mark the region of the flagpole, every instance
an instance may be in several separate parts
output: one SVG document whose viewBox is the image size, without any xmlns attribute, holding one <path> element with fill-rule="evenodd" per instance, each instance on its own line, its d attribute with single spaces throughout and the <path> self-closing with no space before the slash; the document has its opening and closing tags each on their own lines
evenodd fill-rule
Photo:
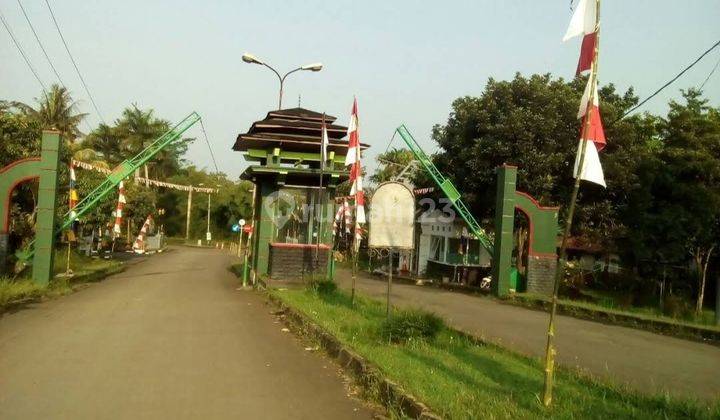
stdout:
<svg viewBox="0 0 720 420">
<path fill-rule="evenodd" d="M 67 257 L 66 264 L 66 277 L 70 277 L 69 276 L 71 272 L 70 267 L 71 247 L 70 236 L 68 235 Z"/>
<path fill-rule="evenodd" d="M 567 257 L 567 242 L 570 234 L 585 161 L 585 152 L 587 145 L 587 139 L 590 123 L 590 109 L 595 99 L 595 86 L 597 79 L 598 57 L 600 38 L 599 34 L 600 0 L 595 0 L 595 34 L 596 38 L 590 77 L 590 90 L 584 118 L 576 178 L 571 196 L 559 253 L 559 257 L 554 281 L 547 335 L 545 366 L 545 373 L 543 393 L 543 403 L 547 408 L 552 402 L 552 394 L 554 382 L 555 359 L 556 351 L 554 345 L 555 319 L 560 281 L 564 274 L 565 261 Z"/>
</svg>

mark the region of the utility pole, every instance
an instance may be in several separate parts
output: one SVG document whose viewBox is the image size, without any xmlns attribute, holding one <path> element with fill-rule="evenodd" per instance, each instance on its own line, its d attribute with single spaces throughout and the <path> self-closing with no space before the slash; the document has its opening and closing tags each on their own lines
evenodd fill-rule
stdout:
<svg viewBox="0 0 720 420">
<path fill-rule="evenodd" d="M 186 219 L 186 230 L 185 239 L 187 240 L 189 239 L 190 223 L 191 212 L 193 187 L 191 185 L 188 194 L 187 206 Z"/>
<path fill-rule="evenodd" d="M 206 236 L 208 243 L 209 246 L 210 244 L 211 237 L 210 230 L 210 216 L 211 196 L 211 192 L 208 192 L 208 199 L 207 220 L 207 225 Z"/>
</svg>

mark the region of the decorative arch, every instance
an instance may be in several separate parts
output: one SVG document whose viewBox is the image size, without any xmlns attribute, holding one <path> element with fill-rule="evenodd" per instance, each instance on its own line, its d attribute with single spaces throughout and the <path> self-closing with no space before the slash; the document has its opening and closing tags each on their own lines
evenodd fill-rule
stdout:
<svg viewBox="0 0 720 420">
<path fill-rule="evenodd" d="M 12 193 L 17 186 L 22 183 L 34 179 L 39 178 L 40 158 L 35 157 L 18 160 L 0 169 L 0 199 L 3 199 L 0 203 L 0 234 L 7 234 L 9 227 L 9 218 Z"/>
<path fill-rule="evenodd" d="M 23 159 L 12 163 L 0 169 L 0 273 L 5 270 L 4 264 L 7 256 L 9 237 L 8 233 L 11 198 L 12 191 L 21 183 L 35 178 L 39 178 L 36 230 L 36 236 L 34 244 L 33 269 L 32 276 L 35 283 L 42 285 L 48 284 L 52 275 L 53 265 L 53 246 L 60 146 L 60 140 L 59 131 L 43 131 L 41 146 L 41 156 Z"/>
<path fill-rule="evenodd" d="M 557 266 L 557 259 L 558 207 L 550 207 L 542 206 L 532 197 L 526 193 L 516 190 L 517 167 L 508 165 L 497 168 L 497 184 L 495 230 L 496 234 L 494 246 L 493 271 L 493 281 L 492 288 L 494 295 L 503 296 L 508 294 L 510 290 L 510 281 L 511 259 L 513 247 L 514 214 L 516 208 L 527 216 L 529 225 L 527 281 L 527 292 L 539 294 L 551 294 Z"/>
</svg>

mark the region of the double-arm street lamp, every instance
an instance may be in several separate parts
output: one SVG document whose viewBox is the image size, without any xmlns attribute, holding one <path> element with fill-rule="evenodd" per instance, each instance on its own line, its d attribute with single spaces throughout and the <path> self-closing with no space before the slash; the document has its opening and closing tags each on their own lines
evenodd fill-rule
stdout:
<svg viewBox="0 0 720 420">
<path fill-rule="evenodd" d="M 314 63 L 301 66 L 286 73 L 285 75 L 281 76 L 279 72 L 269 65 L 251 54 L 245 53 L 242 57 L 243 61 L 250 64 L 255 64 L 262 65 L 268 68 L 274 72 L 278 78 L 280 83 L 279 98 L 279 104 L 278 109 L 282 109 L 283 86 L 284 82 L 288 75 L 301 70 L 305 70 L 310 71 L 317 72 L 321 70 L 323 66 L 322 63 Z"/>
</svg>

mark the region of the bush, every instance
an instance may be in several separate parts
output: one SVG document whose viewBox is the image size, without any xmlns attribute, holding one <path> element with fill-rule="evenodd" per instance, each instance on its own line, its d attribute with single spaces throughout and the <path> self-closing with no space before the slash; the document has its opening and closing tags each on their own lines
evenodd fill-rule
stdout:
<svg viewBox="0 0 720 420">
<path fill-rule="evenodd" d="M 403 310 L 393 314 L 390 319 L 386 319 L 382 324 L 379 332 L 384 339 L 391 342 L 400 343 L 415 340 L 432 339 L 443 329 L 444 323 L 441 318 L 431 313 L 415 310 Z"/>
<path fill-rule="evenodd" d="M 669 295 L 665 297 L 663 308 L 663 313 L 668 316 L 678 319 L 687 318 L 691 318 L 693 314 L 693 309 L 692 304 L 687 301 L 687 299 L 677 295 Z"/>
<path fill-rule="evenodd" d="M 311 280 L 309 285 L 310 289 L 317 293 L 321 295 L 329 295 L 335 293 L 337 289 L 337 285 L 335 282 L 323 279 L 321 280 Z"/>
</svg>

